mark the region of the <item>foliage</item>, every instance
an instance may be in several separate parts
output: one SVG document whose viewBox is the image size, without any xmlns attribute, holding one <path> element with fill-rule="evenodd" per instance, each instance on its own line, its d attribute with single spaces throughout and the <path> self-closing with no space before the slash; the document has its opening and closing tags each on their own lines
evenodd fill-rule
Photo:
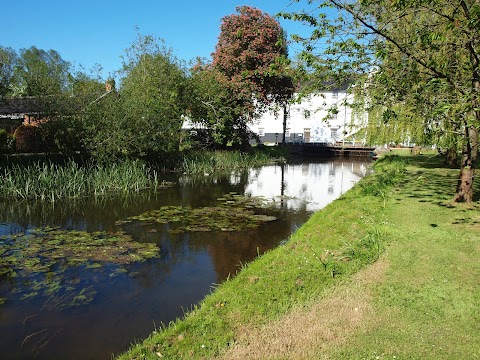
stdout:
<svg viewBox="0 0 480 360">
<path fill-rule="evenodd" d="M 121 86 L 119 90 L 106 93 L 104 97 L 100 98 L 88 105 L 82 115 L 86 130 L 84 145 L 99 161 L 107 161 L 112 158 L 141 157 L 157 158 L 163 154 L 178 151 L 182 121 L 181 116 L 184 109 L 185 99 L 184 95 L 185 83 L 185 75 L 182 65 L 173 56 L 170 50 L 163 45 L 163 41 L 150 36 L 143 36 L 139 35 L 137 40 L 127 51 L 124 60 L 123 77 Z"/>
<path fill-rule="evenodd" d="M 35 199 L 54 202 L 61 198 L 73 199 L 89 195 L 101 196 L 113 193 L 125 193 L 137 192 L 147 189 L 155 189 L 160 185 L 157 172 L 138 160 L 131 160 L 107 165 L 91 164 L 80 166 L 72 160 L 65 165 L 57 165 L 50 163 L 39 163 L 23 166 L 17 165 L 3 168 L 1 175 L 3 180 L 0 186 L 0 197 L 6 199 Z"/>
<path fill-rule="evenodd" d="M 15 151 L 15 140 L 13 136 L 7 133 L 5 129 L 0 129 L 0 154 L 9 154 Z"/>
<path fill-rule="evenodd" d="M 79 121 L 77 117 L 71 116 L 59 116 L 48 118 L 50 119 L 39 126 L 39 136 L 41 139 L 41 144 L 40 151 L 48 153 L 54 153 L 66 155 L 71 155 L 80 152 L 84 153 L 85 151 L 83 144 L 83 140 L 85 131 L 83 124 Z"/>
<path fill-rule="evenodd" d="M 13 91 L 13 87 L 14 71 L 16 62 L 18 57 L 15 51 L 11 48 L 6 48 L 0 45 L 0 97 L 10 95 Z"/>
<path fill-rule="evenodd" d="M 16 151 L 20 153 L 31 153 L 38 152 L 42 149 L 42 144 L 39 127 L 23 124 L 17 128 L 14 133 Z"/>
<path fill-rule="evenodd" d="M 58 52 L 54 50 L 50 50 L 46 51 L 33 46 L 27 49 L 21 49 L 15 71 L 15 75 L 17 83 L 18 93 L 14 94 L 17 96 L 38 96 L 57 95 L 67 91 L 69 83 L 69 72 L 70 64 L 62 58 Z"/>
<path fill-rule="evenodd" d="M 188 115 L 211 131 L 213 140 L 216 145 L 223 148 L 229 143 L 244 150 L 248 145 L 248 141 L 252 136 L 247 125 L 265 111 L 268 107 L 285 104 L 293 94 L 293 81 L 290 73 L 285 34 L 277 20 L 259 10 L 245 5 L 236 9 L 237 13 L 222 18 L 221 31 L 211 65 L 199 61 L 192 71 L 192 87 L 194 102 Z"/>
<path fill-rule="evenodd" d="M 314 74 L 312 84 L 318 84 L 327 77 L 341 81 L 349 77 L 364 81 L 357 83 L 357 91 L 366 93 L 366 106 L 381 107 L 375 111 L 384 119 L 384 125 L 396 136 L 402 131 L 404 137 L 414 137 L 421 142 L 427 139 L 454 146 L 461 144 L 463 153 L 460 176 L 455 197 L 455 201 L 472 201 L 474 176 L 478 149 L 478 127 L 480 123 L 480 109 L 478 96 L 480 87 L 480 37 L 480 5 L 474 0 L 438 1 L 381 1 L 320 0 L 305 2 L 305 6 L 315 7 L 292 14 L 283 14 L 287 18 L 302 21 L 314 27 L 309 39 L 295 38 L 306 45 L 302 57 L 306 65 Z M 327 44 L 321 49 L 316 48 L 316 44 Z M 338 17 L 328 16 L 335 10 Z M 423 139 L 417 135 L 423 132 Z"/>
<path fill-rule="evenodd" d="M 247 6 L 241 6 L 236 8 L 237 13 L 224 17 L 222 21 L 220 34 L 213 57 L 213 66 L 226 76 L 228 80 L 248 106 L 247 110 L 249 114 L 253 114 L 259 107 L 273 103 L 284 103 L 289 100 L 293 92 L 292 80 L 288 75 L 285 68 L 288 64 L 287 57 L 287 46 L 285 33 L 278 21 L 260 10 Z M 256 102 L 252 102 L 252 93 Z"/>
<path fill-rule="evenodd" d="M 238 99 L 238 95 L 230 85 L 227 78 L 219 71 L 209 64 L 204 64 L 200 62 L 192 69 L 192 74 L 190 78 L 190 88 L 192 92 L 192 101 L 188 109 L 188 117 L 192 119 L 196 125 L 206 129 L 200 133 L 204 138 L 203 142 L 205 146 L 212 148 L 221 148 L 225 149 L 227 145 L 231 145 L 235 148 L 245 148 L 251 136 L 247 126 L 247 122 L 244 116 L 245 111 L 243 101 Z"/>
</svg>

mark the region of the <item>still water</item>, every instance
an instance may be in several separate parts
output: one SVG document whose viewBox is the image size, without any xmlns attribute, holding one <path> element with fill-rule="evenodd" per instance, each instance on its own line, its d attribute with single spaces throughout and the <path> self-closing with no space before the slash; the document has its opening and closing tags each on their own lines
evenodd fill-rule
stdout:
<svg viewBox="0 0 480 360">
<path fill-rule="evenodd" d="M 110 233 L 122 231 L 138 242 L 157 244 L 160 255 L 142 262 L 125 265 L 122 273 L 107 263 L 100 269 L 93 269 L 82 266 L 64 269 L 62 275 L 68 282 L 87 289 L 92 298 L 89 303 L 68 307 L 54 306 L 64 300 L 59 296 L 40 296 L 25 296 L 35 279 L 0 276 L 0 297 L 6 300 L 0 306 L 0 352 L 2 359 L 106 359 L 127 349 L 131 343 L 146 337 L 156 328 L 180 317 L 212 290 L 214 286 L 237 272 L 241 265 L 284 241 L 315 212 L 348 190 L 367 173 L 367 162 L 335 160 L 326 162 L 309 162 L 267 166 L 222 177 L 205 176 L 200 179 L 169 175 L 166 180 L 174 182 L 173 186 L 154 194 L 148 193 L 121 199 L 94 199 L 54 204 L 0 203 L 0 235 L 21 234 L 36 228 L 55 227 L 68 230 L 99 231 Z M 136 221 L 122 224 L 121 220 L 164 206 L 183 206 L 191 208 L 215 206 L 220 198 L 230 193 L 255 197 L 260 196 L 273 202 L 275 208 L 268 211 L 278 219 L 255 228 L 233 232 L 222 231 L 173 233 L 167 231 L 167 225 L 147 225 Z"/>
</svg>

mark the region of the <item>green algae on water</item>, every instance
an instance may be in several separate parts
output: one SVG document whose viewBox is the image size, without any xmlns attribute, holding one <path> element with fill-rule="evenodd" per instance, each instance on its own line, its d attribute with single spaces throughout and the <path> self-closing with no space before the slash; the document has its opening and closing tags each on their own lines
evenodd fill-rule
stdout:
<svg viewBox="0 0 480 360">
<path fill-rule="evenodd" d="M 25 300 L 39 296 L 45 296 L 55 299 L 58 308 L 81 305 L 91 301 L 96 292 L 92 287 L 84 288 L 78 276 L 72 274 L 72 269 L 81 267 L 93 271 L 103 271 L 104 265 L 108 264 L 111 277 L 126 271 L 123 266 L 134 262 L 143 261 L 158 255 L 159 250 L 156 244 L 135 242 L 130 236 L 120 233 L 73 231 L 50 228 L 41 228 L 22 233 L 0 237 L 0 279 L 7 278 L 15 287 L 10 291 L 10 295 L 18 294 L 20 300 Z M 8 301 L 8 297 L 1 298 L 0 305 Z"/>
<path fill-rule="evenodd" d="M 262 198 L 241 196 L 235 193 L 230 193 L 216 200 L 220 203 L 216 206 L 196 208 L 191 208 L 179 206 L 164 206 L 158 209 L 146 212 L 137 216 L 130 217 L 125 221 L 117 222 L 120 224 L 136 220 L 148 223 L 169 224 L 169 231 L 174 233 L 183 232 L 236 231 L 257 227 L 263 223 L 276 220 L 276 217 L 257 213 L 253 210 L 256 208 L 268 208 L 270 205 Z"/>
</svg>

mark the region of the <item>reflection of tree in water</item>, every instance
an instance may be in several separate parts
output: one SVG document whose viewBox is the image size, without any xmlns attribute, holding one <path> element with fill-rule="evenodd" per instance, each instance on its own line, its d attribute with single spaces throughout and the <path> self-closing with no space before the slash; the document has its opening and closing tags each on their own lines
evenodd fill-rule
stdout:
<svg viewBox="0 0 480 360">
<path fill-rule="evenodd" d="M 196 177 L 185 177 L 180 179 L 181 187 L 180 192 L 181 204 L 187 203 L 192 207 L 212 206 L 216 201 L 216 199 L 222 197 L 225 193 L 232 192 L 243 194 L 248 183 L 249 179 L 249 175 L 247 171 L 236 171 L 218 175 L 214 174 L 209 176 L 204 176 L 200 178 Z"/>
</svg>

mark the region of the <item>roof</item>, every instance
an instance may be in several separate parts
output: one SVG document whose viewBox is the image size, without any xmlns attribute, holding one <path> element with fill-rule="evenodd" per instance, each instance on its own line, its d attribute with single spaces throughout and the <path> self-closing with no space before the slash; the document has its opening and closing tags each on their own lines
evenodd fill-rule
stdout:
<svg viewBox="0 0 480 360">
<path fill-rule="evenodd" d="M 92 104 L 100 100 L 109 94 L 117 92 L 113 89 L 101 94 L 97 94 L 93 93 L 85 95 L 69 96 L 40 96 L 18 97 L 0 97 L 0 117 L 9 117 L 13 118 L 22 116 L 26 114 L 30 115 L 43 113 L 44 114 L 50 110 L 56 112 L 60 109 L 71 111 L 81 112 L 84 108 L 86 104 Z"/>
<path fill-rule="evenodd" d="M 0 98 L 0 115 L 7 115 L 11 116 L 36 113 L 38 112 L 40 107 L 39 100 L 37 97 L 19 97 L 15 98 Z"/>
</svg>

